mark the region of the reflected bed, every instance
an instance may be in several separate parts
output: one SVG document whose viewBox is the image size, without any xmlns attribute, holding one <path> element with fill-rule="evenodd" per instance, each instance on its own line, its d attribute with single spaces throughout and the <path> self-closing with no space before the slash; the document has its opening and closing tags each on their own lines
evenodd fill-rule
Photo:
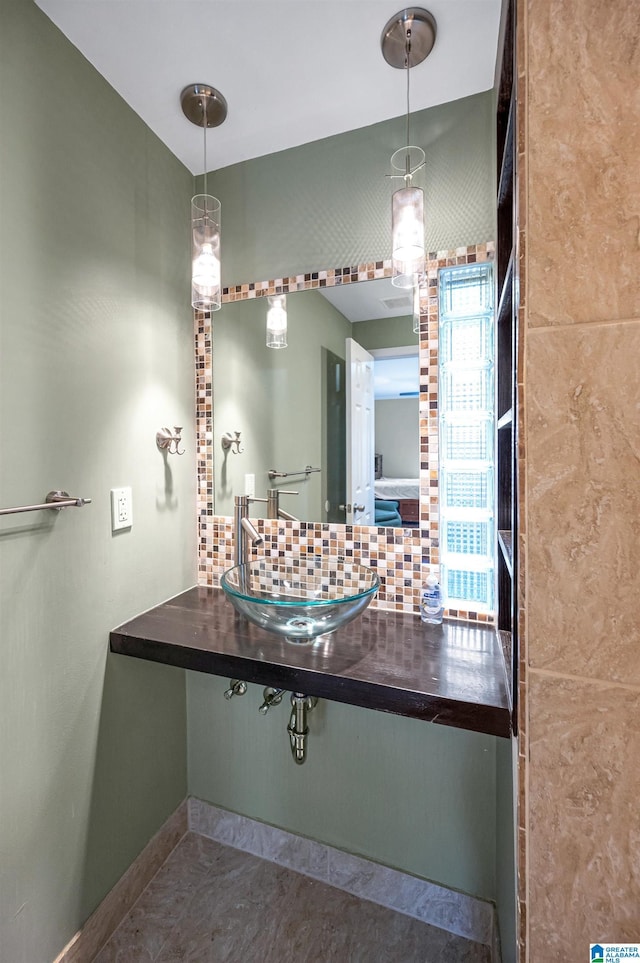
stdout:
<svg viewBox="0 0 640 963">
<path fill-rule="evenodd" d="M 398 478 L 382 477 L 375 480 L 374 490 L 376 499 L 419 499 L 420 491 L 419 478 Z"/>
</svg>

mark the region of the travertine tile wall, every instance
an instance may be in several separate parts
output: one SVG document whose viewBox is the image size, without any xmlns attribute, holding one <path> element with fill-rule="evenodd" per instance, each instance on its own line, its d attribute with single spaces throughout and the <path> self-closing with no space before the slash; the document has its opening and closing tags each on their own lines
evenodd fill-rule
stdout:
<svg viewBox="0 0 640 963">
<path fill-rule="evenodd" d="M 637 172 L 640 141 L 640 5 L 634 0 L 605 4 L 591 0 L 518 0 L 521 301 L 523 312 L 524 428 L 521 515 L 526 578 L 523 620 L 522 760 L 520 845 L 521 897 L 526 893 L 524 961 L 587 961 L 589 942 L 640 941 L 640 420 L 640 243 L 640 179 Z"/>
<path fill-rule="evenodd" d="M 263 555 L 335 554 L 358 558 L 362 563 L 376 568 L 381 582 L 380 592 L 372 604 L 390 610 L 417 613 L 420 589 L 425 577 L 425 564 L 438 564 L 438 298 L 437 285 L 438 269 L 447 266 L 487 261 L 494 258 L 494 246 L 492 242 L 427 254 L 427 280 L 421 300 L 420 377 L 420 453 L 421 521 L 418 529 L 401 529 L 260 520 L 257 525 L 264 538 Z M 195 315 L 197 459 L 198 464 L 199 582 L 204 585 L 217 585 L 220 575 L 233 564 L 233 535 L 230 518 L 216 516 L 213 501 L 214 477 L 212 354 L 215 337 L 215 317 Z M 346 284 L 391 275 L 391 261 L 382 261 L 354 266 L 324 270 L 303 275 L 249 283 L 223 291 L 223 302 L 267 296 L 271 294 Z M 450 609 L 448 617 L 486 622 L 493 620 L 490 614 Z"/>
</svg>

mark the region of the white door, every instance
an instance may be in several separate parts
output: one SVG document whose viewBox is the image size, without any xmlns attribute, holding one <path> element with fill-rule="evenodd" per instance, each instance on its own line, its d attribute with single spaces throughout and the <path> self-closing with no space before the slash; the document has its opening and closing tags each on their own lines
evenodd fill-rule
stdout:
<svg viewBox="0 0 640 963">
<path fill-rule="evenodd" d="M 346 342 L 346 402 L 347 418 L 346 439 L 347 461 L 347 487 L 346 524 L 374 525 L 374 409 L 373 356 L 350 337 Z"/>
</svg>

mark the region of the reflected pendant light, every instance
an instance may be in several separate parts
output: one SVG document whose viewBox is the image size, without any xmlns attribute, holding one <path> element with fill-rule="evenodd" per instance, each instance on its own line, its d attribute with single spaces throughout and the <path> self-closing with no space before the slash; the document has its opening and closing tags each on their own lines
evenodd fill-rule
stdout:
<svg viewBox="0 0 640 963">
<path fill-rule="evenodd" d="M 204 182 L 203 193 L 194 195 L 191 202 L 192 287 L 191 302 L 194 309 L 206 312 L 218 310 L 221 306 L 221 205 L 219 200 L 207 193 L 207 169 L 206 136 L 207 128 L 220 126 L 227 117 L 227 103 L 221 93 L 208 84 L 191 84 L 181 92 L 181 104 L 183 112 L 190 121 L 204 130 Z"/>
<path fill-rule="evenodd" d="M 287 347 L 287 323 L 286 294 L 268 297 L 269 308 L 267 313 L 266 334 L 266 343 L 267 347 L 275 349 Z"/>
<path fill-rule="evenodd" d="M 436 36 L 436 21 L 426 9 L 410 7 L 402 10 L 388 21 L 382 33 L 381 46 L 384 59 L 392 66 L 406 71 L 406 146 L 395 152 L 391 159 L 392 171 L 391 178 L 403 178 L 404 186 L 393 192 L 392 203 L 392 284 L 402 288 L 413 288 L 424 274 L 425 262 L 424 191 L 414 183 L 415 175 L 424 167 L 425 155 L 420 148 L 410 146 L 409 130 L 410 116 L 410 69 L 424 61 L 433 48 Z"/>
</svg>

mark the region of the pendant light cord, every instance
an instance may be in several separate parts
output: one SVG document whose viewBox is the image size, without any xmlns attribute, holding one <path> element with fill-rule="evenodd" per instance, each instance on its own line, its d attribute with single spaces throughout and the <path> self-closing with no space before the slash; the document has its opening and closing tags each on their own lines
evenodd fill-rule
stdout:
<svg viewBox="0 0 640 963">
<path fill-rule="evenodd" d="M 204 160 L 204 188 L 203 192 L 206 197 L 207 193 L 207 122 L 207 105 L 205 101 L 202 102 L 203 112 L 203 116 Z"/>
<path fill-rule="evenodd" d="M 405 161 L 406 178 L 411 175 L 410 167 L 410 154 L 409 150 L 410 142 L 410 64 L 411 38 L 411 29 L 409 26 L 406 31 L 405 48 L 405 65 L 407 81 L 406 84 L 406 141 L 407 149 Z"/>
</svg>

